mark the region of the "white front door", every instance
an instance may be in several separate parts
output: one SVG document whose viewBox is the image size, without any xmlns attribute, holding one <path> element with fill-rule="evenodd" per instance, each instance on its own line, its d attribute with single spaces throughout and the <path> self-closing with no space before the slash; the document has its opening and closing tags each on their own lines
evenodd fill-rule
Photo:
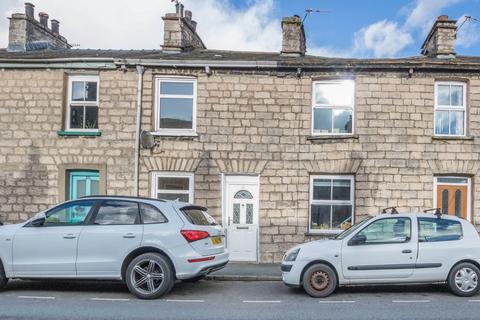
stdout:
<svg viewBox="0 0 480 320">
<path fill-rule="evenodd" d="M 234 261 L 258 262 L 258 229 L 259 224 L 258 220 L 259 202 L 259 180 L 258 176 L 234 175 L 225 177 L 225 189 L 224 189 L 226 228 L 227 246 L 230 252 L 230 259 Z"/>
</svg>

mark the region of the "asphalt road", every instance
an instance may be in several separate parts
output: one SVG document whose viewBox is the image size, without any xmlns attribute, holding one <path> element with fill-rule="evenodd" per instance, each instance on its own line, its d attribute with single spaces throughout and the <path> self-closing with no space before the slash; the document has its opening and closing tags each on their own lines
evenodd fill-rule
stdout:
<svg viewBox="0 0 480 320">
<path fill-rule="evenodd" d="M 480 319 L 480 295 L 472 298 L 460 298 L 452 295 L 442 285 L 415 286 L 352 287 L 340 289 L 328 299 L 313 299 L 298 289 L 287 288 L 280 282 L 245 282 L 203 281 L 195 284 L 178 283 L 169 295 L 161 299 L 153 301 L 138 300 L 131 296 L 122 283 L 100 282 L 31 281 L 15 281 L 10 283 L 4 291 L 0 292 L 0 319 L 193 319 L 197 320 L 206 319 L 212 320 L 217 319 L 346 319 L 433 319 Z"/>
</svg>

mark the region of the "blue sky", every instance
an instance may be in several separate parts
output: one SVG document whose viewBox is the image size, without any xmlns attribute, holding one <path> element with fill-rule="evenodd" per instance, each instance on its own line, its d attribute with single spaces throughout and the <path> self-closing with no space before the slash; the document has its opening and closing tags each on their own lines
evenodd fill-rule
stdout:
<svg viewBox="0 0 480 320">
<path fill-rule="evenodd" d="M 370 57 L 393 57 L 418 55 L 424 38 L 438 15 L 445 14 L 454 19 L 461 19 L 465 14 L 480 18 L 480 0 L 182 0 L 186 8 L 193 11 L 194 18 L 198 23 L 198 31 L 208 48 L 256 51 L 279 51 L 281 46 L 281 33 L 280 22 L 282 17 L 297 14 L 303 17 L 306 8 L 329 10 L 329 13 L 314 13 L 305 21 L 308 54 L 332 56 Z M 163 24 L 161 16 L 174 10 L 172 0 L 31 0 L 36 6 L 36 12 L 44 11 L 61 22 L 61 33 L 71 42 L 81 48 L 142 49 L 158 49 L 163 41 Z M 466 23 L 458 33 L 457 53 L 464 55 L 480 55 L 480 23 Z M 23 0 L 0 0 L 0 12 L 5 18 L 0 20 L 0 47 L 6 47 L 8 40 L 8 16 L 13 12 L 23 12 Z"/>
</svg>

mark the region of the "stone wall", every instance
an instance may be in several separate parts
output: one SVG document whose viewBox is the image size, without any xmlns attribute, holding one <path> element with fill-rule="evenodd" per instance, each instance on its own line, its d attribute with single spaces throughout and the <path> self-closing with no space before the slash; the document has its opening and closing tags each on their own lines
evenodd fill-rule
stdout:
<svg viewBox="0 0 480 320">
<path fill-rule="evenodd" d="M 476 139 L 450 140 L 433 138 L 434 100 L 434 79 L 465 80 L 469 82 L 469 136 L 477 136 L 480 128 L 479 108 L 480 96 L 480 80 L 477 75 L 416 73 L 410 78 L 407 73 L 356 73 L 355 137 L 345 139 L 311 139 L 311 102 L 312 80 L 351 77 L 347 74 L 305 74 L 300 79 L 292 75 L 259 74 L 216 71 L 210 76 L 194 70 L 183 70 L 174 73 L 198 77 L 197 138 L 157 137 L 158 147 L 153 150 L 142 150 L 140 184 L 141 195 L 151 195 L 150 177 L 154 170 L 195 172 L 195 202 L 207 206 L 216 219 L 221 220 L 221 173 L 255 173 L 260 175 L 260 246 L 262 262 L 279 261 L 287 247 L 314 237 L 308 235 L 309 179 L 310 174 L 355 174 L 355 213 L 357 217 L 379 213 L 382 207 L 397 206 L 400 211 L 419 211 L 433 206 L 433 182 L 435 174 L 459 174 L 472 176 L 475 181 L 479 174 L 478 155 L 480 144 Z M 154 76 L 172 74 L 169 69 L 146 72 L 142 127 L 152 131 L 152 115 Z M 480 210 L 480 190 L 474 182 L 474 215 Z M 474 222 L 480 222 L 477 214 Z"/>
<path fill-rule="evenodd" d="M 57 131 L 63 129 L 65 104 L 67 73 L 63 70 L 2 70 L 0 76 L 0 221 L 16 222 L 24 220 L 33 214 L 57 203 L 62 199 L 61 191 L 63 187 L 58 185 L 62 168 L 90 169 L 92 165 L 106 168 L 106 187 L 108 194 L 132 194 L 133 186 L 134 139 L 135 129 L 136 76 L 134 72 L 124 73 L 120 71 L 100 71 L 99 114 L 99 128 L 102 133 L 101 137 L 58 137 Z"/>
</svg>

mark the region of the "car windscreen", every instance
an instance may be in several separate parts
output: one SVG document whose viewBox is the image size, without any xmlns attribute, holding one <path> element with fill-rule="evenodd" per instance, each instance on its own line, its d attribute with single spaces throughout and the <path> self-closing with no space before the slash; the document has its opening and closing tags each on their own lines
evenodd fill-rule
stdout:
<svg viewBox="0 0 480 320">
<path fill-rule="evenodd" d="M 342 240 L 346 237 L 351 234 L 356 230 L 363 225 L 372 218 L 371 216 L 369 217 L 357 224 L 353 225 L 339 234 L 334 237 L 333 239 L 338 240 Z"/>
<path fill-rule="evenodd" d="M 185 208 L 181 209 L 181 211 L 190 223 L 194 224 L 195 225 L 217 225 L 215 219 L 208 214 L 207 211 L 200 208 L 196 208 L 192 207 L 190 208 Z"/>
</svg>

